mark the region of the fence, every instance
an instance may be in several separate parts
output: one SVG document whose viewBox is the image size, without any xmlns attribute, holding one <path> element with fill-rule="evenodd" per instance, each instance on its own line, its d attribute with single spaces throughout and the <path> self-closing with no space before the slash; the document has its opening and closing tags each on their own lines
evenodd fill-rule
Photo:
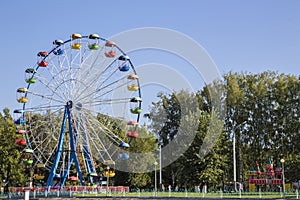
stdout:
<svg viewBox="0 0 300 200">
<path fill-rule="evenodd" d="M 89 186 L 70 186 L 68 187 L 53 187 L 49 188 L 43 187 L 32 188 L 16 187 L 9 188 L 9 192 L 7 197 L 11 199 L 19 199 L 42 198 L 40 199 L 49 198 L 62 198 L 87 197 L 99 197 L 103 196 L 118 197 L 129 197 L 142 198 L 149 197 L 154 198 L 158 197 L 165 198 L 175 197 L 186 198 L 199 198 L 220 199 L 224 198 L 229 199 L 245 198 L 250 199 L 282 199 L 286 198 L 299 199 L 299 195 L 298 190 L 286 192 L 260 192 L 262 191 L 254 192 L 233 192 L 213 191 L 206 192 L 202 191 L 180 191 L 176 192 L 171 190 L 167 191 L 143 190 L 138 190 L 140 189 L 130 191 L 128 186 L 112 186 L 108 187 L 108 191 L 106 186 L 99 186 L 95 187 Z"/>
<path fill-rule="evenodd" d="M 108 186 L 110 187 L 102 186 L 68 186 L 64 187 L 30 187 L 32 188 L 26 187 L 10 187 L 9 189 L 8 198 L 17 198 L 17 199 L 25 197 L 25 193 L 26 193 L 30 196 L 27 196 L 33 198 L 42 197 L 72 197 L 78 194 L 85 195 L 110 194 L 108 195 L 115 194 L 124 194 L 129 192 L 129 187 L 127 186 Z"/>
</svg>

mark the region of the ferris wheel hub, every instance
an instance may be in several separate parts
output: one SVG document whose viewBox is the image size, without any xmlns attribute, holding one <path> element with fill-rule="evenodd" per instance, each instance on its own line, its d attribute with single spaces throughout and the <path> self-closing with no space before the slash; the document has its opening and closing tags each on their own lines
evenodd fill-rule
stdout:
<svg viewBox="0 0 300 200">
<path fill-rule="evenodd" d="M 78 102 L 75 106 L 75 109 L 79 111 L 82 109 L 83 104 L 79 102 L 79 104 Z"/>
<path fill-rule="evenodd" d="M 66 105 L 68 108 L 72 108 L 73 106 L 73 102 L 71 100 L 67 102 Z"/>
</svg>

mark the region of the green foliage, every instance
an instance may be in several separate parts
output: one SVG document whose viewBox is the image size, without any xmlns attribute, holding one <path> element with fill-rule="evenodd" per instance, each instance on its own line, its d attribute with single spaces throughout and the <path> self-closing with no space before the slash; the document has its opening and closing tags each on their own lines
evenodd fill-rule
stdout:
<svg viewBox="0 0 300 200">
<path fill-rule="evenodd" d="M 299 154 L 300 130 L 299 118 L 300 114 L 299 109 L 300 84 L 299 77 L 271 72 L 264 72 L 260 74 L 229 74 L 225 76 L 227 88 L 227 107 L 226 128 L 230 136 L 235 130 L 237 145 L 237 157 L 238 181 L 245 181 L 247 177 L 246 174 L 250 167 L 255 167 L 255 160 L 265 165 L 268 157 L 272 158 L 273 162 L 276 163 L 282 158 L 287 159 L 286 165 L 291 169 L 288 164 L 292 164 Z M 293 165 L 294 170 L 300 170 L 299 165 Z M 289 178 L 296 178 L 293 175 Z"/>
<path fill-rule="evenodd" d="M 129 173 L 129 179 L 131 186 L 131 187 L 135 188 L 139 188 L 140 189 L 145 188 L 150 186 L 152 181 L 150 175 L 147 173 L 138 173 L 140 174 L 135 173 L 131 173 L 130 175 Z"/>
<path fill-rule="evenodd" d="M 277 163 L 281 158 L 285 158 L 287 169 L 287 180 L 292 179 L 296 180 L 300 178 L 293 175 L 300 170 L 299 164 L 300 140 L 299 106 L 300 88 L 300 78 L 295 76 L 280 74 L 273 72 L 265 72 L 260 74 L 246 74 L 230 73 L 224 76 L 224 82 L 205 86 L 202 91 L 197 92 L 196 96 L 197 102 L 197 108 L 201 114 L 198 117 L 195 107 L 192 115 L 184 114 L 180 102 L 187 102 L 183 99 L 195 99 L 193 95 L 183 91 L 167 95 L 159 94 L 160 101 L 153 103 L 151 114 L 152 123 L 151 127 L 161 138 L 164 146 L 168 145 L 180 135 L 180 130 L 184 125 L 183 121 L 193 121 L 195 117 L 199 118 L 199 125 L 196 136 L 186 152 L 177 160 L 166 167 L 163 170 L 165 184 L 178 184 L 190 186 L 206 183 L 211 186 L 220 186 L 223 181 L 233 181 L 232 160 L 232 137 L 234 131 L 236 140 L 237 174 L 237 181 L 242 182 L 246 181 L 247 177 L 247 171 L 254 166 L 256 161 L 264 165 L 267 161 L 268 157 L 271 157 L 273 163 Z M 213 143 L 217 141 L 213 148 L 203 159 L 199 150 L 204 141 L 205 135 L 210 132 L 218 131 L 223 128 L 223 132 L 219 138 L 210 138 L 209 142 Z M 218 116 L 223 111 L 218 107 L 214 107 L 214 105 L 221 105 L 226 101 L 225 127 Z M 220 95 L 219 91 L 222 91 L 222 88 L 226 88 L 226 95 Z M 191 104 L 196 103 L 191 100 Z M 211 97 L 220 97 L 219 99 Z"/>
<path fill-rule="evenodd" d="M 130 145 L 131 146 L 129 150 L 130 152 L 129 160 L 121 161 L 119 162 L 122 164 L 121 169 L 128 169 L 126 170 L 134 173 L 127 173 L 118 171 L 116 176 L 114 179 L 114 183 L 117 185 L 129 185 L 136 188 L 146 188 L 151 186 L 151 173 L 140 173 L 148 170 L 153 168 L 153 164 L 155 161 L 155 154 L 154 154 L 157 149 L 157 140 L 153 134 L 149 133 L 145 126 L 138 127 L 137 131 L 140 135 L 138 137 L 133 139 Z M 142 154 L 142 159 L 141 157 Z"/>
<path fill-rule="evenodd" d="M 165 177 L 164 185 L 179 185 L 179 187 L 187 187 L 192 188 L 196 185 L 203 184 L 217 185 L 221 182 L 223 171 L 226 166 L 227 156 L 223 154 L 227 147 L 223 145 L 226 141 L 222 133 L 220 138 L 206 137 L 209 132 L 223 132 L 223 122 L 216 116 L 218 115 L 213 106 L 209 105 L 211 101 L 210 93 L 205 90 L 197 94 L 191 94 L 185 91 L 181 91 L 177 93 L 173 92 L 170 96 L 160 94 L 161 100 L 155 104 L 150 114 L 152 122 L 152 127 L 153 131 L 159 133 L 164 148 L 168 148 L 168 145 L 175 145 L 171 155 L 176 156 L 177 149 L 185 148 L 186 150 L 176 161 L 165 167 L 163 172 Z M 211 145 L 215 145 L 214 150 L 209 153 L 205 152 Z M 208 148 L 200 148 L 204 141 Z M 168 162 L 168 158 L 163 158 L 163 163 Z M 192 136 L 192 141 L 185 139 Z M 206 94 L 207 96 L 202 96 L 199 94 Z"/>
<path fill-rule="evenodd" d="M 237 182 L 247 181 L 247 172 L 250 168 L 255 166 L 255 161 L 265 164 L 269 156 L 275 165 L 283 157 L 286 161 L 286 179 L 292 181 L 300 179 L 298 172 L 300 171 L 300 125 L 299 121 L 300 111 L 300 77 L 272 72 L 264 72 L 260 74 L 242 73 L 231 73 L 224 75 L 224 82 L 207 85 L 201 90 L 194 94 L 186 91 L 174 92 L 170 94 L 159 94 L 160 101 L 154 102 L 150 114 L 151 123 L 149 133 L 144 126 L 138 129 L 139 137 L 133 140 L 131 144 L 132 148 L 131 153 L 141 153 L 145 154 L 144 160 L 140 161 L 125 162 L 125 167 L 131 171 L 136 171 L 153 168 L 153 163 L 157 159 L 158 141 L 162 145 L 163 150 L 167 150 L 170 157 L 162 159 L 163 163 L 168 163 L 172 157 L 179 157 L 176 161 L 169 163 L 163 170 L 163 184 L 168 185 L 192 188 L 196 185 L 202 185 L 206 184 L 210 187 L 219 187 L 228 181 L 233 181 L 232 144 L 233 134 L 236 138 L 237 176 Z M 19 166 L 21 155 L 19 147 L 14 144 L 17 137 L 15 133 L 16 128 L 10 115 L 6 108 L 0 116 L 0 181 L 9 180 L 11 185 L 25 185 L 25 178 L 24 174 Z M 115 185 L 128 185 L 138 188 L 144 188 L 153 186 L 153 173 L 136 173 L 118 172 L 113 179 Z M 98 120 L 120 137 L 128 141 L 125 128 L 126 122 L 103 115 L 99 115 Z M 31 129 L 38 132 L 46 125 L 42 122 L 47 116 L 38 115 L 32 116 Z M 61 112 L 56 115 L 50 116 L 52 123 L 57 124 L 58 129 L 61 125 Z M 203 148 L 203 144 L 213 145 L 213 149 Z M 205 136 L 212 133 L 217 133 L 218 138 Z M 225 121 L 222 120 L 222 114 L 225 110 Z M 50 144 L 47 148 L 53 148 L 55 144 Z M 227 93 L 222 93 L 225 87 Z M 226 105 L 224 110 L 220 105 Z M 52 133 L 57 130 L 48 130 Z M 186 151 L 180 152 L 180 148 Z M 204 149 L 210 149 L 207 153 Z"/>
<path fill-rule="evenodd" d="M 0 116 L 0 153 L 1 151 L 0 158 L 0 182 L 7 181 L 9 186 L 15 185 L 19 186 L 24 185 L 26 176 L 24 175 L 23 168 L 19 166 L 22 165 L 21 157 L 22 153 L 21 154 L 22 149 L 15 144 L 16 139 L 18 138 L 15 133 L 16 129 L 13 121 L 8 109 L 4 109 L 4 117 L 1 113 Z"/>
</svg>

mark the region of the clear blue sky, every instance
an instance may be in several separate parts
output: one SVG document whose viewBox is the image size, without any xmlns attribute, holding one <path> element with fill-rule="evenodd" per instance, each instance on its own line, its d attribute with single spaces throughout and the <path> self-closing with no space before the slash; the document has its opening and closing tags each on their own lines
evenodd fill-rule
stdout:
<svg viewBox="0 0 300 200">
<path fill-rule="evenodd" d="M 131 0 L 125 1 L 117 0 L 113 1 L 87 0 L 82 1 L 76 0 L 62 0 L 40 1 L 36 0 L 24 1 L 7 1 L 1 1 L 0 12 L 0 22 L 1 26 L 0 39 L 1 47 L 0 51 L 1 63 L 1 87 L 0 109 L 7 107 L 12 110 L 17 106 L 16 99 L 16 89 L 25 86 L 24 77 L 24 70 L 36 62 L 36 53 L 43 50 L 49 50 L 54 39 L 66 39 L 74 32 L 86 34 L 93 33 L 98 33 L 102 36 L 107 38 L 120 32 L 135 28 L 148 27 L 159 27 L 172 29 L 184 33 L 192 38 L 205 48 L 216 64 L 222 74 L 232 71 L 258 73 L 267 70 L 271 70 L 289 74 L 300 75 L 300 1 L 296 0 L 160 0 Z"/>
</svg>

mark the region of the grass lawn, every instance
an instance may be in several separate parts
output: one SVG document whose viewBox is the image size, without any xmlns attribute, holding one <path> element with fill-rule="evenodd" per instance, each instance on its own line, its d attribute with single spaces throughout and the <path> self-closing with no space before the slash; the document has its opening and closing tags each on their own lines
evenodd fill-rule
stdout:
<svg viewBox="0 0 300 200">
<path fill-rule="evenodd" d="M 225 198 L 243 198 L 264 199 L 279 199 L 283 198 L 283 194 L 277 193 L 250 193 L 246 192 L 240 193 L 219 193 L 221 192 L 213 193 L 207 193 L 205 194 L 201 193 L 189 192 L 171 192 L 173 193 L 165 192 L 156 192 L 156 197 L 162 197 L 193 198 L 210 198 L 214 199 Z M 88 194 L 88 193 L 82 194 L 76 193 L 78 194 L 74 194 L 74 196 L 83 197 L 93 196 L 93 197 L 97 196 L 102 197 L 106 196 L 117 197 L 155 197 L 155 192 L 129 192 L 131 193 L 115 194 L 110 194 L 106 195 L 105 193 L 93 194 L 92 193 Z M 294 193 L 287 193 L 286 195 L 285 193 L 285 198 L 291 198 L 296 199 L 297 195 Z"/>
</svg>

